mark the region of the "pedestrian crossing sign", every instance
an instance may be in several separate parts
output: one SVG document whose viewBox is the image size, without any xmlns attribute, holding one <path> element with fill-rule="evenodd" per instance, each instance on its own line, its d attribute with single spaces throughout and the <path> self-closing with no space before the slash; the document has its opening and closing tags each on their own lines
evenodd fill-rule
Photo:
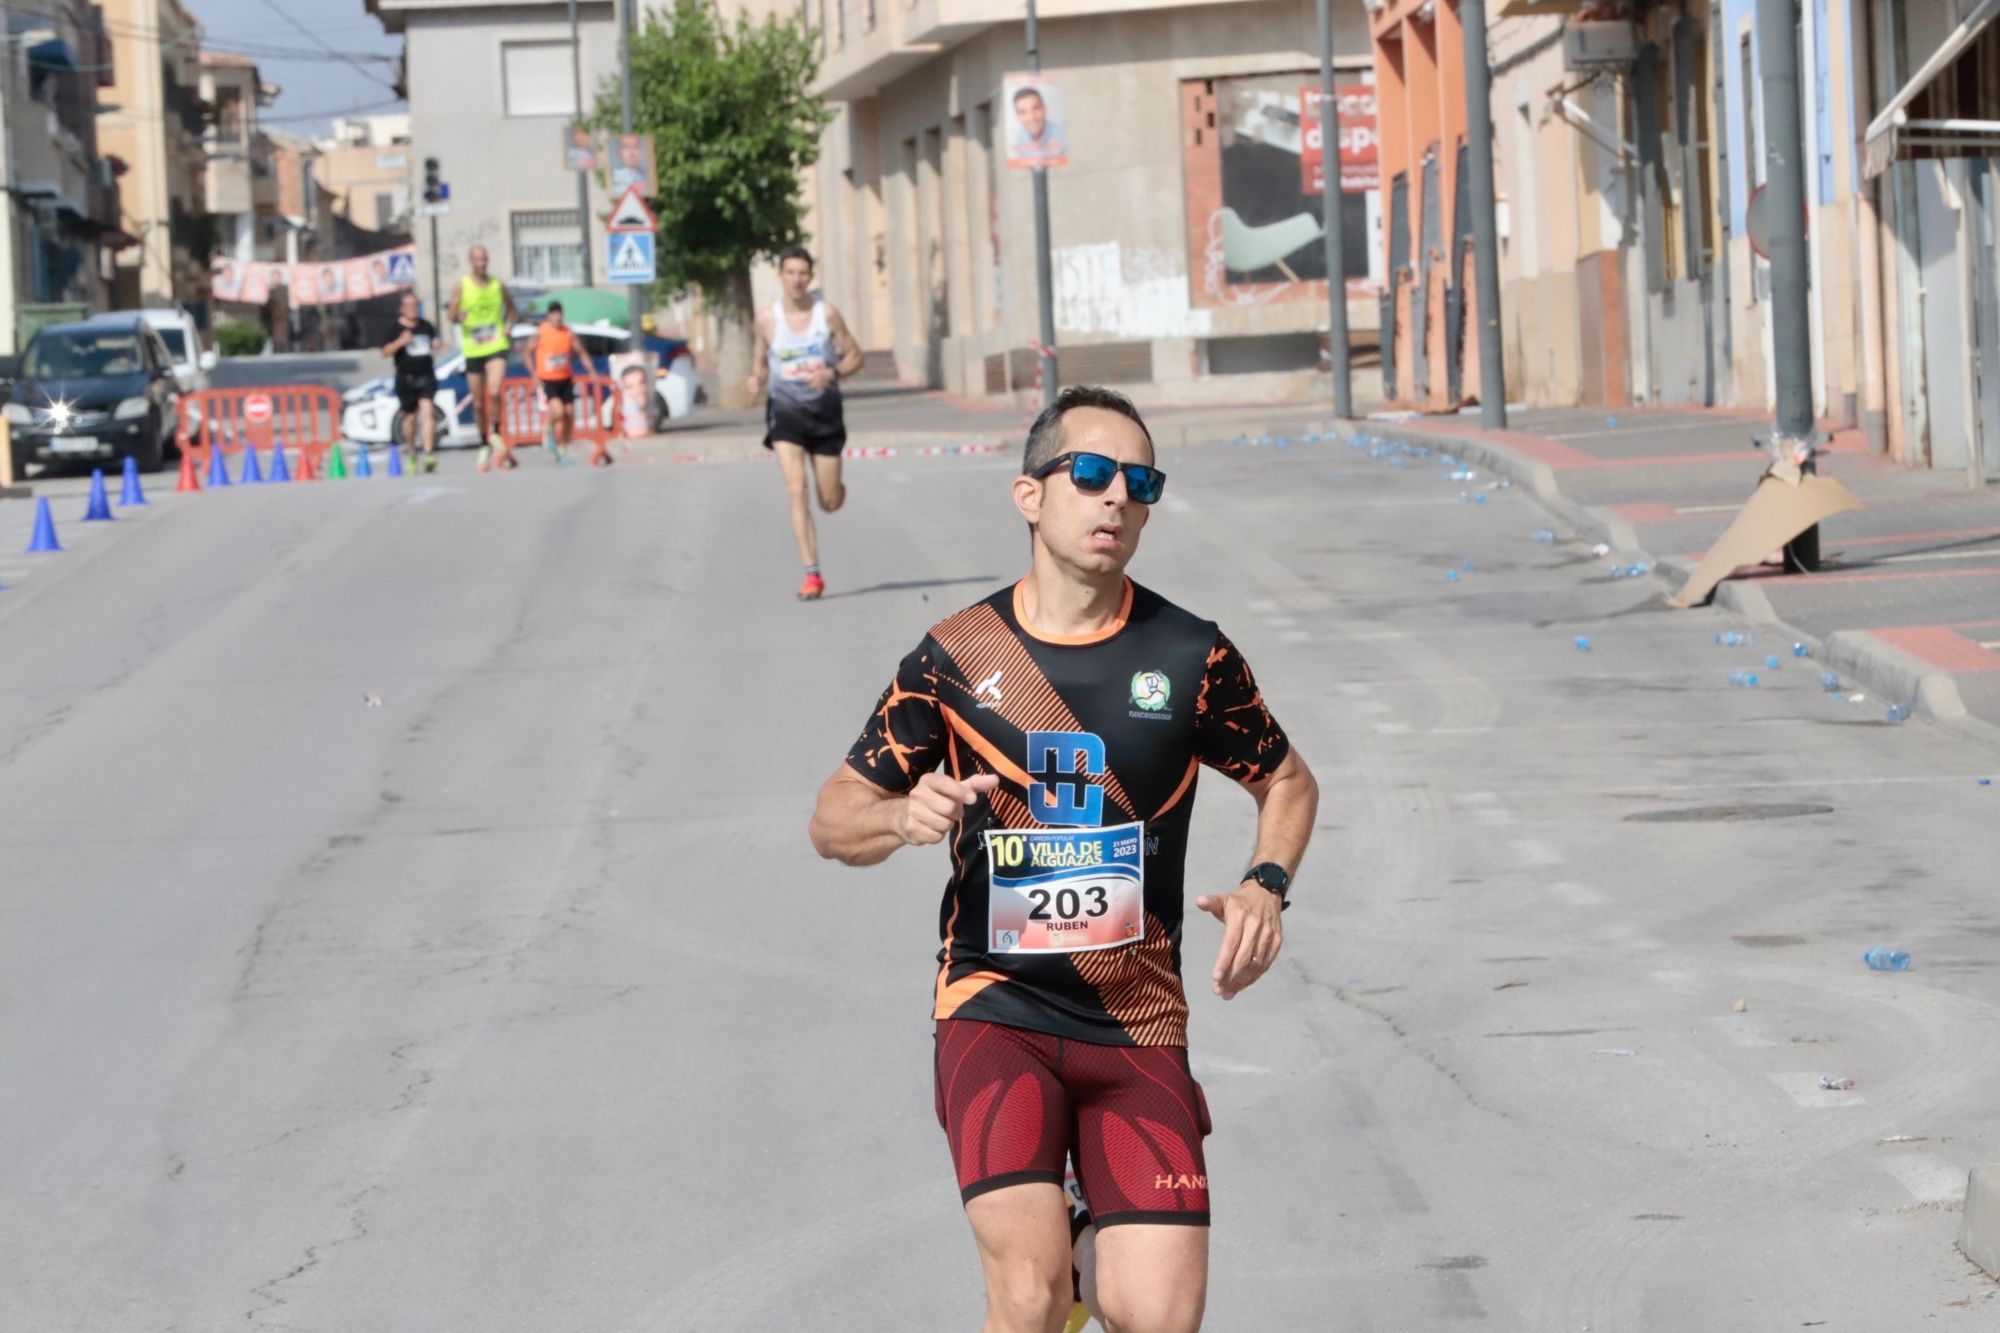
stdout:
<svg viewBox="0 0 2000 1333">
<path fill-rule="evenodd" d="M 413 253 L 399 250 L 390 252 L 388 259 L 388 272 L 389 286 L 404 286 L 413 285 L 416 277 L 415 268 L 415 257 Z"/>
<path fill-rule="evenodd" d="M 655 278 L 656 264 L 655 235 L 648 233 L 612 233 L 609 238 L 609 260 L 606 273 L 611 282 L 628 284 L 652 282 Z"/>
</svg>

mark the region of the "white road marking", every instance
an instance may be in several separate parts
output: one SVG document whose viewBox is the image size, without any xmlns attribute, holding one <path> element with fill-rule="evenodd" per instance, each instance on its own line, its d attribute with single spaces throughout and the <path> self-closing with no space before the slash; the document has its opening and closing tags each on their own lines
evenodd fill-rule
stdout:
<svg viewBox="0 0 2000 1333">
<path fill-rule="evenodd" d="M 1512 846 L 1517 855 L 1530 865 L 1546 867 L 1563 864 L 1566 858 L 1562 852 L 1536 838 L 1524 837 L 1513 840 Z"/>
<path fill-rule="evenodd" d="M 1881 1170 L 1901 1183 L 1918 1203 L 1945 1204 L 1962 1202 L 1966 1192 L 1968 1173 L 1965 1168 L 1955 1166 L 1932 1154 L 1919 1152 L 1898 1154 L 1881 1162 Z"/>
<path fill-rule="evenodd" d="M 1817 1084 L 1825 1071 L 1769 1072 L 1770 1081 L 1800 1106 L 1811 1109 L 1825 1109 L 1866 1105 L 1868 1100 L 1857 1090 L 1822 1089 Z"/>
<path fill-rule="evenodd" d="M 1740 1048 L 1768 1048 L 1780 1045 L 1762 1024 L 1739 1015 L 1719 1016 L 1711 1020 L 1729 1046 Z"/>
<path fill-rule="evenodd" d="M 1697 506 L 1677 506 L 1673 511 L 1679 515 L 1695 515 L 1739 512 L 1744 506 L 1740 503 L 1731 503 Z"/>
</svg>

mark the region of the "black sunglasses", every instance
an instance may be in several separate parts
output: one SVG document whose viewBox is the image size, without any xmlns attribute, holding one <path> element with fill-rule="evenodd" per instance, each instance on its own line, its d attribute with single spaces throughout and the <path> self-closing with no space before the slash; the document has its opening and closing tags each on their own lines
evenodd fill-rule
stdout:
<svg viewBox="0 0 2000 1333">
<path fill-rule="evenodd" d="M 1044 479 L 1067 466 L 1072 482 L 1077 490 L 1085 494 L 1099 494 L 1108 489 L 1114 476 L 1123 471 L 1128 495 L 1136 503 L 1150 505 L 1161 499 L 1166 479 L 1164 472 L 1149 466 L 1137 464 L 1121 464 L 1106 456 L 1089 452 L 1065 452 L 1050 460 L 1031 474 L 1035 479 Z"/>
</svg>

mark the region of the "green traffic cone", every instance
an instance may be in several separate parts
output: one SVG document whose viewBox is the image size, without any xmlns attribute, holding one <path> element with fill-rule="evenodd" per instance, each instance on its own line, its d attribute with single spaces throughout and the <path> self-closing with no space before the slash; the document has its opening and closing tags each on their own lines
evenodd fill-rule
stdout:
<svg viewBox="0 0 2000 1333">
<path fill-rule="evenodd" d="M 344 460 L 344 454 L 339 444 L 335 443 L 329 446 L 329 458 L 326 474 L 327 479 L 345 479 L 349 476 Z"/>
</svg>

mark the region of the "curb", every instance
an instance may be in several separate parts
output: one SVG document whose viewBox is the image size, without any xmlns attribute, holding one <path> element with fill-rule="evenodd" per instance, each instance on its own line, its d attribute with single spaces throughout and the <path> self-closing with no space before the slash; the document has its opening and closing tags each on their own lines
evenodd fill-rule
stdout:
<svg viewBox="0 0 2000 1333">
<path fill-rule="evenodd" d="M 1862 630 L 1836 630 L 1824 643 L 1782 620 L 1763 590 L 1750 581 L 1725 579 L 1716 589 L 1712 603 L 1754 622 L 1775 627 L 1811 647 L 1826 668 L 1848 675 L 1872 691 L 1975 739 L 2000 746 L 2000 726 L 1969 713 L 1952 676 Z M 1675 557 L 1660 557 L 1644 550 L 1630 522 L 1564 496 L 1553 468 L 1471 428 L 1429 429 L 1396 422 L 1349 419 L 1337 424 L 1344 440 L 1361 431 L 1401 442 L 1441 448 L 1515 479 L 1549 511 L 1575 529 L 1579 537 L 1594 536 L 1619 550 L 1646 556 L 1656 572 L 1682 584 L 1693 574 L 1693 566 Z"/>
</svg>

